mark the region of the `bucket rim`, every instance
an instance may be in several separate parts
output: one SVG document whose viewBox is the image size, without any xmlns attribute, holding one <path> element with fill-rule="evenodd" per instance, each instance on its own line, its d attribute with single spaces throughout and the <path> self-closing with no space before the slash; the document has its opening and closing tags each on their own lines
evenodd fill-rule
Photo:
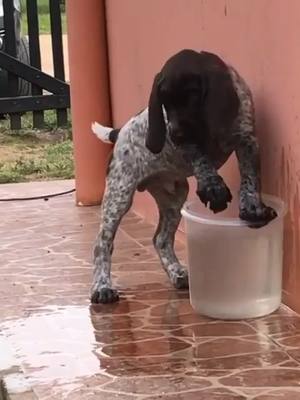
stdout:
<svg viewBox="0 0 300 400">
<path fill-rule="evenodd" d="M 231 217 L 224 217 L 216 218 L 212 219 L 200 213 L 191 210 L 192 205 L 199 201 L 198 199 L 196 200 L 191 200 L 186 202 L 181 210 L 181 214 L 184 219 L 196 222 L 202 224 L 219 226 L 242 227 L 248 227 L 248 222 L 244 221 L 237 217 L 229 218 Z M 267 225 L 265 226 L 270 226 L 271 224 L 275 223 L 280 219 L 282 220 L 285 216 L 287 212 L 287 208 L 286 205 L 282 199 L 278 197 L 264 193 L 262 196 L 263 201 L 268 205 L 272 206 L 277 212 L 278 216 Z"/>
</svg>

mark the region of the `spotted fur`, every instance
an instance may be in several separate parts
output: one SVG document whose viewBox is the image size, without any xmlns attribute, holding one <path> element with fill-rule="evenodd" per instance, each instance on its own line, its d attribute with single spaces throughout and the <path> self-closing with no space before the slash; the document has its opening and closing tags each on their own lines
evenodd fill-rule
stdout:
<svg viewBox="0 0 300 400">
<path fill-rule="evenodd" d="M 260 173 L 258 144 L 254 134 L 254 109 L 251 93 L 246 83 L 232 66 L 225 66 L 238 100 L 238 109 L 226 134 L 218 136 L 211 147 L 203 146 L 192 141 L 178 141 L 174 139 L 172 128 L 173 119 L 167 108 L 162 104 L 163 120 L 166 131 L 161 151 L 156 151 L 161 145 L 161 138 L 154 144 L 155 150 L 151 151 L 147 143 L 150 116 L 148 107 L 136 116 L 132 118 L 118 131 L 94 123 L 92 129 L 101 140 L 114 142 L 113 154 L 106 182 L 106 188 L 102 204 L 100 227 L 94 250 L 94 279 L 91 292 L 92 303 L 109 303 L 119 300 L 118 292 L 112 287 L 111 274 L 111 259 L 115 235 L 122 218 L 131 206 L 134 192 L 147 190 L 155 199 L 159 212 L 159 223 L 153 241 L 163 267 L 175 288 L 188 288 L 188 272 L 179 262 L 174 251 L 174 239 L 180 220 L 180 212 L 188 193 L 187 177 L 194 176 L 197 182 L 197 192 L 200 200 L 214 212 L 224 211 L 232 197 L 229 189 L 217 171 L 235 150 L 238 158 L 241 177 L 240 200 L 240 217 L 252 224 L 264 225 L 275 217 L 275 211 L 262 204 L 260 192 Z M 207 113 L 214 112 L 208 109 Z"/>
</svg>

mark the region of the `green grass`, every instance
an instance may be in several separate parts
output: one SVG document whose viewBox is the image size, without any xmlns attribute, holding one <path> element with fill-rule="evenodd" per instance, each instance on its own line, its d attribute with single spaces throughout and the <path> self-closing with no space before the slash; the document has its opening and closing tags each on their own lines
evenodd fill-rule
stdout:
<svg viewBox="0 0 300 400">
<path fill-rule="evenodd" d="M 39 25 L 40 34 L 49 34 L 50 32 L 50 23 L 49 4 L 49 0 L 38 0 Z M 22 12 L 22 34 L 25 35 L 27 34 L 27 21 L 26 4 L 26 0 L 22 0 L 21 2 Z M 66 17 L 65 12 L 62 12 L 61 16 L 62 20 L 62 29 L 63 33 L 66 33 Z"/>
<path fill-rule="evenodd" d="M 39 17 L 39 28 L 40 34 L 50 34 L 50 15 L 48 14 L 40 14 Z M 24 15 L 22 15 L 22 33 L 23 35 L 27 35 L 27 17 L 24 13 Z M 63 33 L 66 33 L 66 15 L 62 13 L 62 29 Z"/>
<path fill-rule="evenodd" d="M 36 180 L 63 179 L 73 178 L 74 174 L 73 169 L 73 148 L 71 140 L 67 140 L 61 143 L 51 144 L 46 144 L 42 145 L 37 143 L 24 145 L 18 148 L 16 142 L 13 146 L 15 150 L 19 150 L 17 158 L 0 162 L 0 184 L 5 183 L 20 182 Z"/>
<path fill-rule="evenodd" d="M 22 182 L 36 180 L 65 179 L 73 178 L 74 174 L 73 157 L 73 145 L 71 137 L 71 130 L 70 125 L 65 129 L 55 128 L 55 115 L 53 111 L 45 112 L 45 119 L 47 124 L 47 128 L 40 130 L 32 130 L 32 125 L 31 118 L 29 114 L 23 117 L 23 129 L 19 131 L 10 131 L 8 121 L 1 121 L 0 126 L 0 183 Z"/>
</svg>

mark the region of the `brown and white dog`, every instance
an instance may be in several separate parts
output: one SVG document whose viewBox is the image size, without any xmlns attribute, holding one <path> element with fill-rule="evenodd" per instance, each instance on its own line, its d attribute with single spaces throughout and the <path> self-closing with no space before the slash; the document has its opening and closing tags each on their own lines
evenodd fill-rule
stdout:
<svg viewBox="0 0 300 400">
<path fill-rule="evenodd" d="M 130 120 L 120 129 L 115 129 L 104 127 L 97 123 L 92 124 L 92 130 L 103 141 L 115 143 L 113 154 L 108 170 L 105 193 L 102 205 L 100 230 L 94 250 L 94 281 L 92 287 L 91 299 L 93 303 L 108 303 L 117 301 L 119 297 L 111 282 L 111 259 L 114 238 L 121 220 L 132 204 L 133 195 L 136 190 L 146 190 L 155 198 L 159 211 L 159 223 L 154 239 L 154 244 L 164 268 L 175 288 L 186 288 L 188 284 L 187 270 L 179 263 L 174 251 L 174 237 L 181 218 L 180 212 L 188 193 L 187 177 L 194 176 L 197 182 L 197 193 L 201 201 L 214 212 L 219 212 L 225 209 L 232 198 L 230 191 L 217 171 L 226 161 L 232 153 L 236 152 L 239 164 L 241 178 L 240 197 L 240 218 L 257 227 L 264 225 L 276 217 L 276 212 L 262 203 L 259 152 L 257 141 L 255 137 L 254 110 L 251 93 L 247 85 L 235 69 L 228 65 L 216 55 L 206 52 L 198 52 L 191 50 L 183 50 L 171 57 L 154 79 L 148 107 Z"/>
</svg>

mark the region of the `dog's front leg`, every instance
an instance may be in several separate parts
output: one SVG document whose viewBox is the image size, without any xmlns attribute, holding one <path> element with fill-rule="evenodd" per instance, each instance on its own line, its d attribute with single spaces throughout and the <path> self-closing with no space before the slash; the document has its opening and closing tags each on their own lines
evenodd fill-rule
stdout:
<svg viewBox="0 0 300 400">
<path fill-rule="evenodd" d="M 248 222 L 254 226 L 260 227 L 265 225 L 277 216 L 276 212 L 272 208 L 267 206 L 262 202 L 261 195 L 261 176 L 260 165 L 259 148 L 256 137 L 249 133 L 244 133 L 244 132 L 239 135 L 239 140 L 236 151 L 237 157 L 239 162 L 239 166 L 241 178 L 240 195 L 240 218 Z"/>
<path fill-rule="evenodd" d="M 206 207 L 209 203 L 209 208 L 215 213 L 225 210 L 232 199 L 232 196 L 222 177 L 218 173 L 216 169 L 207 157 L 196 150 L 188 151 L 185 155 L 186 159 L 189 160 L 192 166 L 193 173 L 197 181 L 197 194 Z"/>
</svg>

